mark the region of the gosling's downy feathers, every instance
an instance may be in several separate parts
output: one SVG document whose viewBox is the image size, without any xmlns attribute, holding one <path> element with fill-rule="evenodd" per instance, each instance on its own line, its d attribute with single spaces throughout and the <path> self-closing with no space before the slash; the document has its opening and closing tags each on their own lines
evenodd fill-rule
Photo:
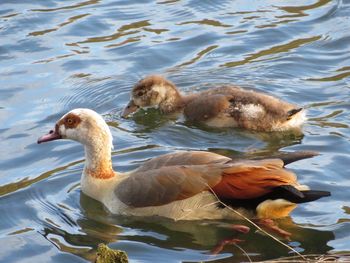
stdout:
<svg viewBox="0 0 350 263">
<path fill-rule="evenodd" d="M 201 123 L 215 127 L 236 127 L 259 131 L 279 131 L 291 129 L 300 128 L 305 120 L 305 110 L 295 105 L 286 102 L 267 94 L 253 90 L 245 89 L 232 85 L 226 85 L 197 93 L 186 95 L 181 95 L 173 83 L 163 77 L 155 75 L 151 75 L 139 81 L 132 89 L 130 101 L 124 110 L 122 116 L 125 117 L 141 108 L 153 107 L 159 108 L 161 112 L 165 114 L 174 113 L 182 113 L 189 121 Z"/>
</svg>

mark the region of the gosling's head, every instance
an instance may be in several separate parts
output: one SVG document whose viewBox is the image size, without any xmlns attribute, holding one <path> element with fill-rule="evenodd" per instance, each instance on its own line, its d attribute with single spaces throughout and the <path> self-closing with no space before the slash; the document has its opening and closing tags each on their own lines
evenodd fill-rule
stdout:
<svg viewBox="0 0 350 263">
<path fill-rule="evenodd" d="M 39 144 L 45 142 L 61 139 L 69 139 L 80 142 L 85 145 L 91 145 L 96 143 L 105 145 L 109 144 L 112 148 L 112 136 L 108 126 L 104 120 L 101 115 L 90 109 L 78 108 L 80 109 L 75 109 L 67 113 L 59 119 L 56 123 L 55 128 L 45 135 L 39 138 L 38 141 Z"/>
<path fill-rule="evenodd" d="M 163 112 L 169 112 L 172 107 L 177 101 L 181 97 L 175 85 L 171 82 L 161 76 L 156 75 L 152 75 L 146 77 L 138 82 L 132 89 L 130 102 L 128 104 L 125 108 L 122 114 L 122 117 L 126 117 L 140 108 L 149 108 L 147 107 L 159 108 Z"/>
</svg>

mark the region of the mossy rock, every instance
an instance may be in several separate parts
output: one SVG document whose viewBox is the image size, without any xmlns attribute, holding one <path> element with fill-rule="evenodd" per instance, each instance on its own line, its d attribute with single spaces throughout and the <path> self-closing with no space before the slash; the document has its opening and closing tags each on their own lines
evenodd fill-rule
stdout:
<svg viewBox="0 0 350 263">
<path fill-rule="evenodd" d="M 119 250 L 115 250 L 111 249 L 107 246 L 104 244 L 100 244 L 98 245 L 96 263 L 127 263 L 129 262 L 128 259 L 126 252 Z"/>
</svg>

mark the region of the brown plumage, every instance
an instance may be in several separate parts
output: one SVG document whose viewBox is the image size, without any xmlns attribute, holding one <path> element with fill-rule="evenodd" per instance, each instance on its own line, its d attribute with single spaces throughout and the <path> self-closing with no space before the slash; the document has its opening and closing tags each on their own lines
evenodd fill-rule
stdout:
<svg viewBox="0 0 350 263">
<path fill-rule="evenodd" d="M 310 190 L 305 186 L 299 184 L 294 173 L 285 169 L 283 160 L 278 158 L 255 160 L 235 160 L 215 153 L 198 151 L 179 152 L 166 154 L 147 161 L 136 170 L 126 173 L 117 173 L 113 171 L 111 160 L 112 137 L 109 129 L 102 117 L 95 112 L 87 109 L 75 109 L 61 118 L 50 133 L 39 138 L 38 143 L 61 139 L 71 139 L 79 142 L 84 145 L 86 160 L 81 181 L 82 191 L 87 195 L 101 202 L 113 213 L 125 215 L 148 216 L 162 216 L 175 219 L 210 219 L 233 218 L 235 214 L 229 209 L 222 207 L 217 198 L 229 206 L 249 208 L 256 217 L 273 218 L 285 216 L 299 203 L 312 201 L 329 195 L 329 192 Z M 282 157 L 289 162 L 313 156 L 309 153 L 304 154 L 293 154 L 292 158 Z"/>
<path fill-rule="evenodd" d="M 160 76 L 155 75 L 151 75 L 139 81 L 133 88 L 130 101 L 124 110 L 122 116 L 125 117 L 134 112 L 139 108 L 152 107 L 158 107 L 162 113 L 166 114 L 173 113 L 183 113 L 187 120 L 193 122 L 202 123 L 216 127 L 237 127 L 259 131 L 278 131 L 296 128 L 300 128 L 305 118 L 305 113 L 303 109 L 292 104 L 285 102 L 270 95 L 232 85 L 226 85 L 197 93 L 186 95 L 181 95 L 173 83 Z"/>
<path fill-rule="evenodd" d="M 296 176 L 291 172 L 283 168 L 284 163 L 280 159 L 246 160 L 235 161 L 226 157 L 212 153 L 191 151 L 164 155 L 153 159 L 147 162 L 130 174 L 129 178 L 120 183 L 115 190 L 116 195 L 124 202 L 129 205 L 134 207 L 157 206 L 167 204 L 173 201 L 185 199 L 193 196 L 203 191 L 213 191 L 219 198 L 226 199 L 241 199 L 246 200 L 258 198 L 273 192 L 275 188 L 282 186 L 290 186 L 296 189 L 299 188 L 304 189 L 297 181 Z"/>
</svg>

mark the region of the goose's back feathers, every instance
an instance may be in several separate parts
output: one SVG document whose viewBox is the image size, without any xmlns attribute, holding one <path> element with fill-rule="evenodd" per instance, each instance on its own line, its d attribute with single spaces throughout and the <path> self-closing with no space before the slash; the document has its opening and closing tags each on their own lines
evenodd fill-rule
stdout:
<svg viewBox="0 0 350 263">
<path fill-rule="evenodd" d="M 254 160 L 246 160 L 234 161 L 229 158 L 206 152 L 180 152 L 159 157 L 147 162 L 119 184 L 115 191 L 118 198 L 128 205 L 134 207 L 140 207 L 164 205 L 171 202 L 188 198 L 204 191 L 213 191 L 219 198 L 230 199 L 248 199 L 260 197 L 270 192 L 273 188 L 284 185 L 298 185 L 295 175 L 283 168 L 283 161 L 276 159 Z M 199 158 L 203 155 L 203 159 Z"/>
<path fill-rule="evenodd" d="M 180 152 L 173 154 L 169 154 L 150 160 L 119 183 L 114 190 L 115 195 L 122 206 L 113 206 L 111 210 L 115 209 L 121 213 L 135 215 L 155 215 L 179 219 L 212 219 L 235 218 L 235 214 L 220 204 L 224 203 L 229 206 L 249 208 L 240 211 L 248 216 L 275 218 L 286 216 L 296 207 L 296 203 L 310 202 L 329 195 L 329 192 L 308 190 L 307 187 L 299 184 L 294 173 L 285 169 L 283 160 L 277 159 L 251 160 L 232 160 L 226 157 L 206 152 Z M 200 159 L 201 154 L 204 160 Z"/>
<path fill-rule="evenodd" d="M 223 163 L 231 161 L 231 159 L 227 157 L 217 154 L 209 152 L 199 151 L 180 151 L 182 152 L 171 153 L 162 155 L 158 157 L 153 158 L 147 161 L 136 170 L 138 172 L 147 171 L 156 169 L 167 166 L 188 165 L 203 165 L 208 164 Z"/>
</svg>

